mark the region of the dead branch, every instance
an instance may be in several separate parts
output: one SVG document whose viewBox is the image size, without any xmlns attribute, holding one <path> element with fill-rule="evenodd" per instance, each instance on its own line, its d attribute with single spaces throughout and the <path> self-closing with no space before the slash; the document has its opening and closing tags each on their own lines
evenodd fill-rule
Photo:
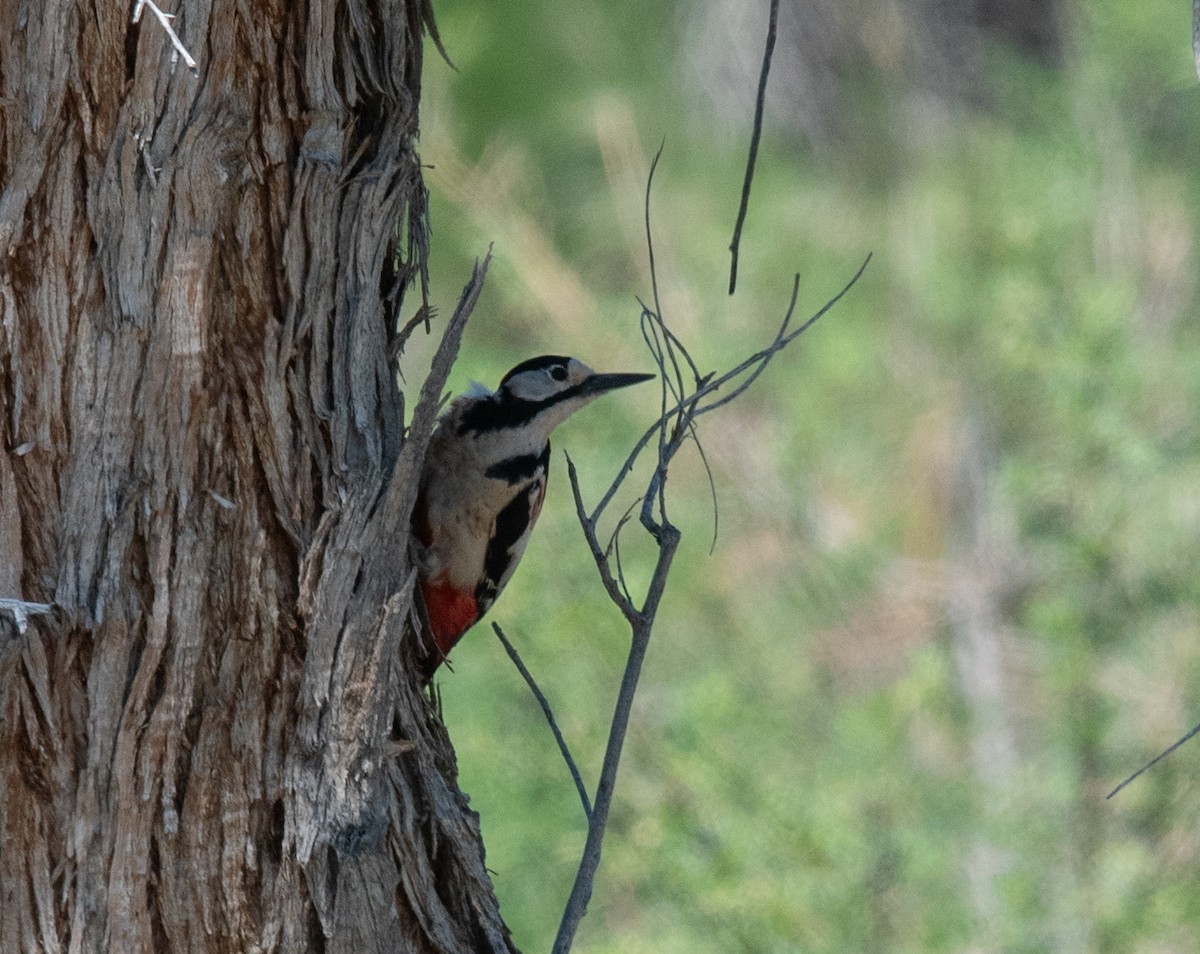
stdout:
<svg viewBox="0 0 1200 954">
<path fill-rule="evenodd" d="M 583 807 L 585 817 L 590 821 L 592 814 L 592 806 L 580 772 L 554 716 L 551 706 L 517 651 L 498 623 L 492 622 L 492 628 L 511 659 L 540 705 L 574 781 Z"/>
<path fill-rule="evenodd" d="M 728 293 L 733 296 L 736 288 L 738 261 L 741 234 L 747 212 L 761 134 L 765 102 L 765 92 L 776 40 L 779 5 L 779 0 L 771 0 L 768 29 L 757 91 L 755 113 L 748 157 L 739 210 L 730 246 L 731 258 L 730 278 Z"/>
<path fill-rule="evenodd" d="M 793 330 L 791 323 L 798 299 L 799 275 L 795 276 L 790 299 L 778 332 L 769 344 L 723 373 L 701 374 L 687 347 L 669 328 L 659 307 L 650 223 L 650 197 L 657 154 L 647 179 L 646 220 L 654 309 L 642 303 L 642 334 L 660 377 L 660 414 L 638 441 L 608 488 L 590 513 L 584 503 L 574 462 L 567 456 L 568 471 L 580 524 L 604 588 L 631 628 L 631 643 L 612 721 L 581 860 L 553 948 L 553 954 L 567 954 L 590 900 L 629 719 L 651 633 L 681 535 L 668 518 L 666 488 L 670 466 L 680 448 L 691 439 L 699 446 L 696 419 L 744 394 L 776 355 L 805 332 L 855 285 L 870 259 L 869 255 L 848 283 L 805 322 Z M 617 541 L 626 520 L 622 517 L 608 547 L 601 544 L 596 525 L 654 438 L 657 463 L 641 497 L 640 523 L 656 543 L 659 555 L 640 607 L 626 588 Z"/>
<path fill-rule="evenodd" d="M 178 36 L 171 23 L 176 15 L 163 12 L 152 0 L 136 0 L 131 22 L 135 24 L 139 23 L 144 8 L 148 7 L 158 20 L 172 42 L 173 50 L 171 59 L 172 69 L 181 57 L 193 75 L 198 75 L 198 65 Z"/>
<path fill-rule="evenodd" d="M 1105 798 L 1110 800 L 1125 787 L 1168 756 L 1198 734 L 1200 734 L 1200 723 L 1182 737 L 1116 786 Z"/>
<path fill-rule="evenodd" d="M 51 613 L 54 609 L 51 604 L 31 602 L 13 598 L 0 598 L 0 611 L 6 611 L 12 615 L 19 633 L 23 634 L 28 626 L 28 617 L 35 615 L 42 615 Z"/>
</svg>

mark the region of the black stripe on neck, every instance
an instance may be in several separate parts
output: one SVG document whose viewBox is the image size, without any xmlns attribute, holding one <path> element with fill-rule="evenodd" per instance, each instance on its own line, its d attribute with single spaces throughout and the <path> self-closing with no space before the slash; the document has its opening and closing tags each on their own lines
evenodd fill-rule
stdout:
<svg viewBox="0 0 1200 954">
<path fill-rule="evenodd" d="M 511 485 L 517 484 L 535 477 L 539 471 L 545 472 L 548 468 L 550 456 L 550 446 L 548 442 L 540 454 L 529 454 L 513 456 L 490 466 L 485 472 L 486 477 L 505 481 Z"/>
<path fill-rule="evenodd" d="M 583 388 L 582 383 L 536 402 L 516 397 L 503 390 L 489 397 L 476 400 L 462 415 L 457 433 L 464 435 L 470 432 L 480 433 L 520 427 L 526 424 L 548 408 L 560 402 L 577 396 Z"/>
<path fill-rule="evenodd" d="M 459 434 L 463 435 L 472 432 L 479 433 L 519 427 L 533 419 L 544 407 L 543 402 L 531 402 L 515 398 L 502 391 L 490 397 L 479 399 L 465 410 L 460 421 Z"/>
</svg>

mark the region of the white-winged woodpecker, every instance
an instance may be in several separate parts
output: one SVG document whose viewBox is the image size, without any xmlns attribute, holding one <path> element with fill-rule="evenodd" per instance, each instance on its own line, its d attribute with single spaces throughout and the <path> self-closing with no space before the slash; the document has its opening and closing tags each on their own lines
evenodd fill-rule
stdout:
<svg viewBox="0 0 1200 954">
<path fill-rule="evenodd" d="M 420 561 L 419 584 L 434 638 L 425 661 L 425 677 L 431 676 L 463 634 L 485 614 L 509 580 L 523 552 L 544 500 L 549 463 L 551 432 L 573 413 L 605 392 L 654 378 L 651 374 L 625 373 L 599 374 L 575 358 L 549 355 L 528 359 L 507 372 L 495 393 L 479 386 L 453 401 L 440 417 L 427 451 L 413 522 L 416 535 L 425 550 Z"/>
</svg>

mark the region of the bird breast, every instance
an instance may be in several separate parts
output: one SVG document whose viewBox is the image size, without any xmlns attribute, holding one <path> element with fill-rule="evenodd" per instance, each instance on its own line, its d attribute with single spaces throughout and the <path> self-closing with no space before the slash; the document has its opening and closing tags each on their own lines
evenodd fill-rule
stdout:
<svg viewBox="0 0 1200 954">
<path fill-rule="evenodd" d="M 439 428 L 432 439 L 426 461 L 422 491 L 423 503 L 432 535 L 427 548 L 425 574 L 432 580 L 444 575 L 455 588 L 474 590 L 484 576 L 489 544 L 496 533 L 497 516 L 520 495 L 530 493 L 531 485 L 538 484 L 536 497 L 539 507 L 545 479 L 545 469 L 540 454 L 523 461 L 522 454 L 504 456 L 499 447 L 490 448 L 487 441 L 461 437 L 449 432 L 449 428 Z M 519 557 L 524 539 L 514 556 Z"/>
</svg>

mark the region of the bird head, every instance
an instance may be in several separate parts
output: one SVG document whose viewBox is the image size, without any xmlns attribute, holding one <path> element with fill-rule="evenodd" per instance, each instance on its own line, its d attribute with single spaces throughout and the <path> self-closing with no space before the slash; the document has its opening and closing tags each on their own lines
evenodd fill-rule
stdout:
<svg viewBox="0 0 1200 954">
<path fill-rule="evenodd" d="M 575 358 L 556 355 L 546 355 L 529 359 L 517 365 L 504 376 L 496 392 L 482 399 L 463 416 L 463 429 L 481 431 L 523 428 L 536 433 L 541 440 L 548 439 L 551 432 L 577 410 L 607 392 L 651 379 L 655 375 L 638 373 L 599 373 Z"/>
<path fill-rule="evenodd" d="M 501 381 L 498 392 L 501 399 L 539 409 L 536 416 L 548 428 L 547 433 L 576 411 L 606 392 L 651 379 L 654 375 L 635 373 L 598 373 L 578 359 L 555 355 L 545 355 L 526 360 L 509 371 Z"/>
</svg>

